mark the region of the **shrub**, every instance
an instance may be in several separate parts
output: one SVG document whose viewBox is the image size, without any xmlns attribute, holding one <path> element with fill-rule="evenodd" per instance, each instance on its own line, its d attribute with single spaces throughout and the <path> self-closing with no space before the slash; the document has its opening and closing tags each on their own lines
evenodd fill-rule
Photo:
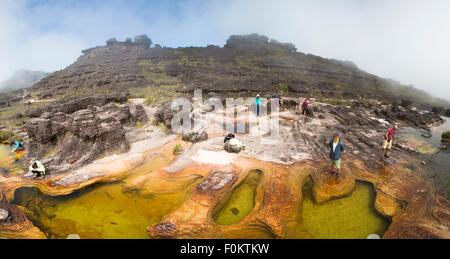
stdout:
<svg viewBox="0 0 450 259">
<path fill-rule="evenodd" d="M 173 149 L 173 154 L 177 154 L 183 152 L 183 148 L 182 148 L 181 144 L 178 143 Z"/>
</svg>

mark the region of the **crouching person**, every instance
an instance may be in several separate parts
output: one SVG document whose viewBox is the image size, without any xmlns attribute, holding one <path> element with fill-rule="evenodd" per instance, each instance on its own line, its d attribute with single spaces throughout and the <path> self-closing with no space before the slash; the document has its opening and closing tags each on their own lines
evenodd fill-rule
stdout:
<svg viewBox="0 0 450 259">
<path fill-rule="evenodd" d="M 37 177 L 44 176 L 46 174 L 46 170 L 42 163 L 39 161 L 35 161 L 30 165 L 29 170 L 36 175 L 32 178 L 34 179 L 39 178 Z"/>
</svg>

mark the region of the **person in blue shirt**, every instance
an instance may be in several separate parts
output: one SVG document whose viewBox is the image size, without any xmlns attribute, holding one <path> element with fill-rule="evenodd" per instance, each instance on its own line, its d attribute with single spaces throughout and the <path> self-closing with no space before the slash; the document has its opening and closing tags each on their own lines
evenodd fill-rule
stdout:
<svg viewBox="0 0 450 259">
<path fill-rule="evenodd" d="M 10 152 L 15 153 L 13 152 L 23 151 L 24 149 L 24 147 L 22 143 L 18 141 L 14 141 L 16 142 L 13 142 L 12 146 L 11 144 Z"/>
<path fill-rule="evenodd" d="M 345 147 L 343 142 L 340 139 L 340 135 L 337 133 L 333 135 L 333 140 L 331 140 L 329 144 L 330 150 L 330 159 L 331 171 L 328 173 L 332 174 L 336 173 L 336 177 L 339 177 L 341 174 L 341 158 L 342 152 L 344 152 Z"/>
<path fill-rule="evenodd" d="M 258 117 L 260 113 L 260 96 L 258 93 L 255 99 L 256 105 L 256 113 Z"/>
</svg>

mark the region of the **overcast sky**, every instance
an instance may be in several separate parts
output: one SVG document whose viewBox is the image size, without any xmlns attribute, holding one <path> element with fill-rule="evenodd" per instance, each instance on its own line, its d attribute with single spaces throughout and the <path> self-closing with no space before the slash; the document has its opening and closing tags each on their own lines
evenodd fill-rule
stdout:
<svg viewBox="0 0 450 259">
<path fill-rule="evenodd" d="M 107 39 L 115 37 L 119 40 L 145 33 L 155 42 L 168 47 L 219 45 L 223 46 L 229 35 L 259 33 L 282 42 L 293 42 L 299 51 L 337 59 L 354 61 L 362 70 L 384 77 L 395 79 L 405 84 L 411 84 L 436 96 L 450 99 L 450 0 L 320 0 L 310 1 L 294 0 L 290 1 L 248 0 L 191 0 L 187 1 L 103 0 L 0 0 L 0 82 L 20 69 L 51 71 L 62 69 L 75 61 L 83 49 L 104 44 Z"/>
</svg>

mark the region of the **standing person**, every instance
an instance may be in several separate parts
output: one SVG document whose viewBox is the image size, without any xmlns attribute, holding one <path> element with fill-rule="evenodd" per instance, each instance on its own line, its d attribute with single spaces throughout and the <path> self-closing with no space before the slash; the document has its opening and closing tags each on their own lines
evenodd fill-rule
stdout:
<svg viewBox="0 0 450 259">
<path fill-rule="evenodd" d="M 260 113 L 260 96 L 258 93 L 255 99 L 256 105 L 256 113 L 258 117 Z"/>
<path fill-rule="evenodd" d="M 305 99 L 302 105 L 302 115 L 307 115 L 308 111 L 308 104 L 309 106 L 308 98 L 305 98 Z"/>
<path fill-rule="evenodd" d="M 279 94 L 277 93 L 273 95 L 272 98 L 276 99 L 277 104 L 280 108 L 281 106 L 281 98 Z"/>
<path fill-rule="evenodd" d="M 394 127 L 388 129 L 386 132 L 382 146 L 382 151 L 381 158 L 385 157 L 388 158 L 389 158 L 389 153 L 392 147 L 392 145 L 394 140 L 394 144 L 397 144 L 397 134 L 398 126 L 396 125 L 394 125 Z"/>
<path fill-rule="evenodd" d="M 331 170 L 328 174 L 332 174 L 336 173 L 336 177 L 339 177 L 341 174 L 341 155 L 344 150 L 345 149 L 344 144 L 340 139 L 340 135 L 337 133 L 333 135 L 333 140 L 331 140 L 329 144 L 330 150 L 330 160 Z"/>
<path fill-rule="evenodd" d="M 36 175 L 33 179 L 37 179 L 36 178 L 46 174 L 46 170 L 42 163 L 39 161 L 35 161 L 30 165 L 29 169 L 33 174 L 37 174 Z"/>
</svg>

